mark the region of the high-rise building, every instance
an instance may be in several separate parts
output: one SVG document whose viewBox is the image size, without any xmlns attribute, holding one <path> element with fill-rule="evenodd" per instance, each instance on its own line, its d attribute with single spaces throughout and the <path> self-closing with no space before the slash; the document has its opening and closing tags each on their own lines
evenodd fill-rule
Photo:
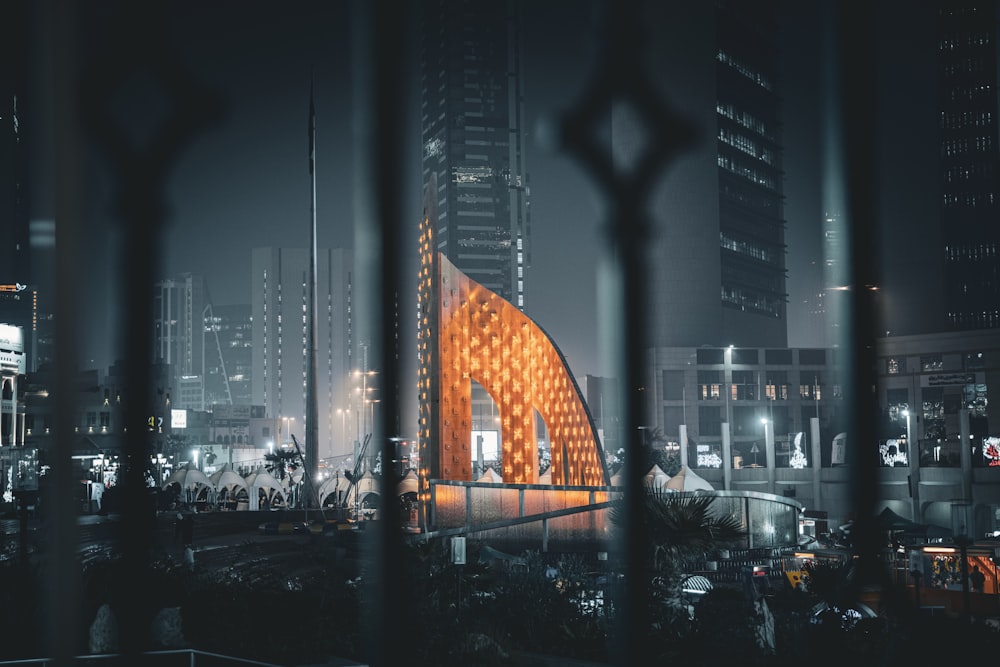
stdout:
<svg viewBox="0 0 1000 667">
<path fill-rule="evenodd" d="M 438 185 L 435 230 L 439 250 L 465 275 L 524 310 L 523 270 L 529 265 L 530 218 L 524 148 L 522 30 L 519 2 L 509 0 L 487 4 L 462 0 L 423 2 L 421 41 L 421 105 L 424 184 L 435 173 Z"/>
<path fill-rule="evenodd" d="M 152 362 L 166 365 L 172 368 L 175 405 L 177 409 L 205 410 L 203 377 L 205 318 L 209 305 L 204 278 L 198 274 L 186 273 L 156 283 L 154 290 L 154 330 Z"/>
<path fill-rule="evenodd" d="M 945 273 L 946 326 L 953 330 L 1000 328 L 1000 227 L 996 224 L 1000 209 L 1000 145 L 997 91 L 998 80 L 997 5 L 994 1 L 942 3 L 938 18 L 939 86 L 942 193 L 941 224 Z"/>
<path fill-rule="evenodd" d="M 0 30 L 0 229 L 4 230 L 0 249 L 0 284 L 29 283 L 32 279 L 29 273 L 29 252 L 28 195 L 27 189 L 28 157 L 25 139 L 23 105 L 28 85 L 27 30 L 27 3 L 12 3 L 3 9 L 3 26 Z"/>
<path fill-rule="evenodd" d="M 268 247 L 253 249 L 251 288 L 253 405 L 264 405 L 267 418 L 278 420 L 303 445 L 306 413 L 307 325 L 310 255 L 309 249 Z M 353 334 L 352 290 L 353 286 L 353 258 L 348 251 L 341 249 L 320 249 L 318 253 L 316 294 L 318 303 L 316 345 L 317 352 L 318 452 L 321 459 L 353 453 L 353 434 L 344 435 L 343 416 L 350 405 Z"/>
<path fill-rule="evenodd" d="M 27 3 L 13 3 L 4 7 L 2 26 L 0 30 L 0 231 L 0 321 L 21 328 L 25 368 L 30 373 L 51 357 L 51 346 L 40 347 L 37 277 L 32 275 L 30 239 L 28 181 L 29 168 L 24 107 L 28 85 L 28 48 L 26 27 L 29 11 Z"/>
<path fill-rule="evenodd" d="M 250 304 L 211 306 L 206 319 L 205 363 L 205 406 L 220 404 L 239 405 L 252 405 L 252 321 Z"/>
<path fill-rule="evenodd" d="M 659 95 L 683 117 L 700 126 L 697 146 L 673 159 L 654 192 L 649 207 L 655 224 L 650 242 L 650 342 L 652 346 L 755 345 L 780 347 L 787 344 L 785 245 L 783 199 L 781 101 L 778 77 L 777 27 L 772 3 L 663 3 L 643 3 L 644 24 L 656 26 L 656 39 L 650 42 L 644 65 Z M 613 155 L 619 164 L 635 164 L 647 147 L 644 117 L 625 101 L 615 106 L 611 119 Z"/>
</svg>

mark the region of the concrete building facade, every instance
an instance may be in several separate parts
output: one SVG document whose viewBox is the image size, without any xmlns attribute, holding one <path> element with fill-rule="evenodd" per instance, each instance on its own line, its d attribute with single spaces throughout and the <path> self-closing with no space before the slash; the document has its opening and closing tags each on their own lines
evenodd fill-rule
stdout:
<svg viewBox="0 0 1000 667">
<path fill-rule="evenodd" d="M 303 445 L 306 410 L 306 310 L 308 302 L 308 275 L 310 260 L 308 248 L 255 248 L 252 253 L 251 306 L 253 328 L 252 347 L 253 405 L 264 405 L 267 418 L 288 421 L 287 428 Z M 320 249 L 317 259 L 317 378 L 319 453 L 321 459 L 349 454 L 354 451 L 353 442 L 344 442 L 343 410 L 351 405 L 351 395 L 354 352 L 352 311 L 353 261 L 351 254 L 344 249 Z"/>
<path fill-rule="evenodd" d="M 906 517 L 952 529 L 961 523 L 970 536 L 980 537 L 1000 528 L 1000 416 L 988 397 L 1000 387 L 1000 339 L 987 331 L 884 338 L 877 340 L 879 428 L 871 443 L 853 443 L 843 352 L 837 348 L 658 348 L 650 351 L 649 406 L 653 427 L 662 429 L 667 449 L 717 489 L 766 492 L 795 498 L 808 509 L 827 511 L 833 525 L 850 520 L 852 509 L 851 459 L 864 447 L 879 464 L 877 502 Z"/>
</svg>

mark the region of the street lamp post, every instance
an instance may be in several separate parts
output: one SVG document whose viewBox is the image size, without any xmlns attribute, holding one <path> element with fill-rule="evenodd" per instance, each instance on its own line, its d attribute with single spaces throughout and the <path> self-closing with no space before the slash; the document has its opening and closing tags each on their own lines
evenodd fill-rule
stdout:
<svg viewBox="0 0 1000 667">
<path fill-rule="evenodd" d="M 284 417 L 280 417 L 282 432 L 279 433 L 279 448 L 291 440 L 290 436 L 291 428 L 291 422 L 295 421 L 294 417 L 282 416 Z"/>
<path fill-rule="evenodd" d="M 360 443 L 368 432 L 368 421 L 365 407 L 370 401 L 368 394 L 369 391 L 374 391 L 374 387 L 369 387 L 367 381 L 369 376 L 374 376 L 377 371 L 368 370 L 364 371 L 354 371 L 353 375 L 356 378 L 360 377 L 362 383 L 359 404 L 359 417 L 360 423 L 358 440 Z M 372 421 L 374 426 L 374 415 Z"/>
<path fill-rule="evenodd" d="M 767 469 L 768 488 L 769 492 L 774 493 L 775 473 L 775 454 L 774 431 L 774 426 L 771 420 L 763 417 L 761 421 L 764 426 L 765 434 L 765 456 L 766 460 L 765 464 Z"/>
</svg>

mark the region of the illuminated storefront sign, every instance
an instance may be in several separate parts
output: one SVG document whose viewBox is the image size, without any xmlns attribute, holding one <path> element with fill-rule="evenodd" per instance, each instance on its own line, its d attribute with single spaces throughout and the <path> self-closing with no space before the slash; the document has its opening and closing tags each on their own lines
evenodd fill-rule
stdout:
<svg viewBox="0 0 1000 667">
<path fill-rule="evenodd" d="M 696 448 L 696 459 L 698 468 L 722 468 L 722 458 L 717 452 L 712 450 L 708 445 L 703 445 L 699 444 Z"/>
<path fill-rule="evenodd" d="M 908 465 L 905 440 L 897 439 L 887 439 L 879 442 L 880 461 L 883 467 L 889 467 L 904 466 Z"/>
<path fill-rule="evenodd" d="M 949 374 L 941 374 L 922 376 L 921 386 L 943 386 L 962 385 L 975 383 L 975 374 L 969 373 L 953 373 Z"/>
<path fill-rule="evenodd" d="M 983 438 L 983 455 L 987 466 L 993 467 L 1000 466 L 1000 437 L 992 436 Z"/>
</svg>

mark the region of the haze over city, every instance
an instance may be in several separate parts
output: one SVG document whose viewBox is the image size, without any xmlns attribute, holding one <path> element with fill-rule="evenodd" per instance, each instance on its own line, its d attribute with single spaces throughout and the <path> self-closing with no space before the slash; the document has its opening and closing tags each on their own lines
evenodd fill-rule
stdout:
<svg viewBox="0 0 1000 667">
<path fill-rule="evenodd" d="M 0 462 L 10 579 L 0 599 L 18 613 L 4 657 L 104 653 L 184 646 L 302 665 L 336 654 L 380 664 L 481 664 L 464 651 L 521 663 L 507 648 L 633 665 L 648 660 L 755 662 L 753 646 L 785 663 L 885 651 L 902 665 L 956 634 L 924 632 L 951 617 L 1000 620 L 1000 582 L 967 578 L 970 565 L 991 567 L 1000 534 L 1000 402 L 987 400 L 1000 379 L 999 60 L 1000 3 L 726 1 L 427 0 L 422 2 L 180 0 L 155 4 L 26 0 L 9 6 L 0 35 L 1 152 L 0 214 L 15 221 L 0 251 Z M 844 565 L 829 596 L 807 547 Z M 175 637 L 147 642 L 153 611 L 170 608 Z M 293 613 L 290 623 L 254 612 L 262 602 Z M 292 580 L 307 552 L 326 562 Z M 844 619 L 865 617 L 861 639 Z"/>
<path fill-rule="evenodd" d="M 200 82 L 215 90 L 224 102 L 225 117 L 197 136 L 171 171 L 163 277 L 189 272 L 204 275 L 214 304 L 249 303 L 250 253 L 254 247 L 307 247 L 309 192 L 306 121 L 311 82 L 314 87 L 317 118 L 317 210 L 319 247 L 353 247 L 355 173 L 353 165 L 351 22 L 349 4 L 298 1 L 277 12 L 266 2 L 179 3 L 169 5 L 173 49 Z M 576 377 L 609 372 L 599 364 L 595 268 L 604 247 L 602 202 L 588 175 L 567 154 L 556 151 L 544 132 L 582 95 L 593 73 L 592 58 L 600 29 L 590 3 L 546 2 L 526 5 L 525 58 L 526 167 L 529 175 L 532 228 L 531 265 L 525 272 L 526 310 L 560 344 Z M 930 61 L 933 52 L 927 10 L 910 3 L 882 3 L 878 15 L 914 23 L 913 30 L 885 32 L 880 77 L 891 118 L 878 134 L 884 143 L 883 256 L 887 279 L 886 318 L 898 332 L 915 327 L 913 308 L 928 292 L 919 285 L 936 256 L 927 232 L 918 231 L 933 218 L 935 185 L 917 185 L 935 173 L 920 166 L 936 156 Z M 822 279 L 821 221 L 824 214 L 823 163 L 824 92 L 821 85 L 822 11 L 811 3 L 788 2 L 780 16 L 783 33 L 783 100 L 789 345 L 806 347 L 824 345 L 811 313 Z M 86 364 L 105 368 L 117 355 L 112 338 L 98 334 L 82 352 Z M 420 150 L 414 142 L 411 182 L 402 184 L 415 227 L 420 215 Z M 99 186 L 94 218 L 95 230 L 113 226 L 112 192 Z M 95 259 L 111 251 L 107 234 L 98 232 L 90 240 Z M 418 135 L 420 118 L 415 101 L 412 131 Z M 106 308 L 106 299 L 97 299 L 95 313 Z M 96 326 L 112 320 L 95 317 Z M 902 289 L 892 289 L 895 276 Z"/>
</svg>

